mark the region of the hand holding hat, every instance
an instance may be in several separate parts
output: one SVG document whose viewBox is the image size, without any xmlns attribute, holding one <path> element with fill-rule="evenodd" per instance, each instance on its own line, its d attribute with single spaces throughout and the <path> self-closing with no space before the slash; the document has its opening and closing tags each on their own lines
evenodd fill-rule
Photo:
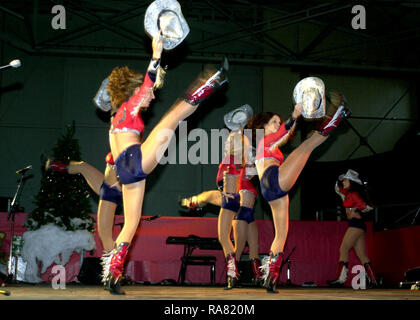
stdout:
<svg viewBox="0 0 420 320">
<path fill-rule="evenodd" d="M 303 108 L 302 112 L 302 116 L 309 119 L 320 118 L 324 116 L 326 107 L 325 90 L 325 86 L 323 82 L 320 78 L 314 77 L 307 77 L 298 82 L 294 89 L 293 93 L 293 97 L 296 104 L 301 103 Z"/>
<path fill-rule="evenodd" d="M 247 104 L 243 105 L 243 106 L 239 107 L 228 113 L 224 116 L 224 120 L 226 127 L 233 131 L 235 131 L 244 128 L 247 123 L 249 120 L 253 115 L 253 110 L 251 106 Z"/>
<path fill-rule="evenodd" d="M 153 37 L 152 44 L 153 56 L 153 60 L 158 60 L 162 57 L 161 56 L 163 50 L 164 38 L 162 35 L 162 33 L 160 29 L 159 32 Z"/>
</svg>

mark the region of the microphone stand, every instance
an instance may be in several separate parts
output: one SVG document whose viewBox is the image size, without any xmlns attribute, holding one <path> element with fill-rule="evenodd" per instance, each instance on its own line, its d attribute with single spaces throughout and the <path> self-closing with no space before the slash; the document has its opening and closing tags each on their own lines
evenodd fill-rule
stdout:
<svg viewBox="0 0 420 320">
<path fill-rule="evenodd" d="M 295 246 L 291 251 L 286 259 L 284 259 L 280 268 L 279 272 L 280 274 L 282 270 L 284 265 L 286 265 L 287 262 L 287 279 L 286 283 L 280 285 L 287 286 L 297 286 L 291 282 L 290 277 L 290 265 L 291 263 L 290 258 L 295 250 L 296 248 Z"/>
<path fill-rule="evenodd" d="M 11 227 L 10 246 L 8 266 L 8 274 L 6 279 L 3 284 L 3 286 L 6 284 L 13 284 L 17 283 L 16 279 L 17 273 L 17 258 L 15 261 L 15 271 L 13 275 L 12 270 L 13 247 L 14 228 L 15 222 L 15 216 L 16 204 L 19 197 L 21 189 L 24 183 L 23 179 L 25 174 L 27 170 L 20 171 L 20 177 L 16 192 L 13 199 L 11 203 L 9 201 L 8 212 L 8 221 L 11 217 Z"/>
</svg>

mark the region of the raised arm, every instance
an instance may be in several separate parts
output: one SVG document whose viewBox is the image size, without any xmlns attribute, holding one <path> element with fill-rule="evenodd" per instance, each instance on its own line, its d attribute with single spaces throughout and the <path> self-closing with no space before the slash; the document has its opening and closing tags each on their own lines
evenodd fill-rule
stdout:
<svg viewBox="0 0 420 320">
<path fill-rule="evenodd" d="M 287 143 L 288 140 L 293 133 L 295 129 L 297 120 L 302 114 L 302 105 L 303 104 L 299 103 L 295 105 L 293 112 L 288 119 L 280 129 L 275 133 L 266 137 L 264 142 L 272 149 L 279 147 Z"/>
<path fill-rule="evenodd" d="M 157 74 L 160 68 L 160 61 L 162 53 L 164 37 L 159 33 L 153 37 L 152 43 L 153 55 L 148 67 L 143 83 L 140 87 L 136 89 L 134 94 L 129 98 L 127 108 L 132 109 L 131 113 L 133 117 L 139 112 L 142 102 L 145 98 L 154 88 L 157 77 Z"/>
<path fill-rule="evenodd" d="M 343 202 L 345 198 L 345 196 L 344 189 L 340 187 L 338 181 L 336 181 L 335 186 L 334 188 L 336 193 L 339 195 L 342 200 Z"/>
</svg>

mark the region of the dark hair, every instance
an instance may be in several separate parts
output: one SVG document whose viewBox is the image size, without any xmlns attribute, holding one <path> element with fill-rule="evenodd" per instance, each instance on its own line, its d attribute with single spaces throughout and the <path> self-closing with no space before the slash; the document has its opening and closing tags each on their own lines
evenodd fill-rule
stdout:
<svg viewBox="0 0 420 320">
<path fill-rule="evenodd" d="M 369 205 L 372 205 L 372 202 L 369 195 L 367 184 L 362 182 L 363 184 L 361 185 L 349 179 L 348 178 L 350 185 L 349 190 L 353 191 L 358 193 L 363 200 Z M 339 186 L 343 187 L 343 183 L 340 179 L 338 182 Z"/>
<path fill-rule="evenodd" d="M 256 138 L 256 130 L 259 129 L 264 129 L 265 125 L 269 122 L 271 118 L 276 115 L 280 118 L 282 124 L 283 120 L 279 114 L 271 112 L 263 112 L 253 116 L 247 123 L 245 127 L 245 129 L 251 129 L 252 131 L 252 143 L 254 147 L 257 143 Z"/>
</svg>

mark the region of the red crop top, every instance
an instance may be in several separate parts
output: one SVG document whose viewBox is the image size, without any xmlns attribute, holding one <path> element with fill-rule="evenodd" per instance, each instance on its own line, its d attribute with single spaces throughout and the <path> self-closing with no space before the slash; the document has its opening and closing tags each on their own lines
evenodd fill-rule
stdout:
<svg viewBox="0 0 420 320">
<path fill-rule="evenodd" d="M 134 94 L 125 102 L 121 105 L 114 117 L 112 121 L 110 133 L 127 132 L 134 132 L 140 135 L 144 130 L 144 123 L 140 114 L 139 109 L 144 98 L 144 97 L 149 90 L 153 90 L 154 83 L 151 79 L 148 71 L 142 85 L 142 86 L 136 89 Z"/>
<path fill-rule="evenodd" d="M 343 207 L 346 208 L 356 208 L 361 211 L 367 210 L 368 206 L 370 208 L 359 194 L 358 192 L 345 189 L 337 184 L 335 189 L 336 191 L 341 197 L 343 201 Z"/>
<path fill-rule="evenodd" d="M 258 144 L 256 155 L 256 162 L 263 159 L 267 158 L 271 158 L 277 160 L 281 165 L 283 161 L 284 157 L 282 152 L 280 151 L 279 146 L 285 144 L 293 131 L 297 122 L 291 117 L 286 121 L 288 122 L 283 122 L 277 132 L 265 136 Z"/>
</svg>

